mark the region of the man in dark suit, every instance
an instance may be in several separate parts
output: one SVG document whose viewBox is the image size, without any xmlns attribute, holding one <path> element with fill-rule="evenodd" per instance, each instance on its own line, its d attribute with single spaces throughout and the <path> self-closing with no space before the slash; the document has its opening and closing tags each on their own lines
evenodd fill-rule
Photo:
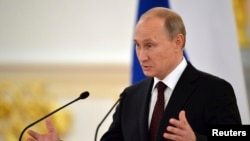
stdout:
<svg viewBox="0 0 250 141">
<path fill-rule="evenodd" d="M 121 95 L 121 99 L 113 116 L 113 120 L 107 132 L 102 136 L 101 141 L 161 141 L 165 140 L 184 141 L 203 141 L 207 140 L 209 125 L 220 124 L 242 124 L 233 88 L 227 81 L 207 73 L 199 71 L 189 62 L 184 58 L 183 54 L 186 38 L 186 32 L 184 24 L 180 16 L 170 9 L 159 7 L 151 9 L 142 15 L 135 28 L 134 41 L 136 45 L 136 50 L 137 56 L 143 71 L 147 78 L 135 84 L 124 89 Z M 47 124 L 51 133 L 42 135 L 32 131 L 27 132 L 34 138 L 29 141 L 43 138 L 43 141 L 56 141 L 51 138 L 58 139 L 58 135 L 49 122 Z M 159 91 L 158 82 L 164 82 L 160 84 L 165 87 L 162 95 L 158 95 Z M 163 107 L 162 111 L 155 114 L 155 105 Z M 158 99 L 164 99 L 160 103 Z M 160 116 L 161 112 L 164 115 Z"/>
<path fill-rule="evenodd" d="M 102 138 L 101 141 L 146 141 L 151 140 L 158 141 L 162 141 L 166 139 L 177 141 L 200 141 L 207 140 L 208 129 L 210 125 L 217 124 L 241 124 L 241 120 L 234 91 L 232 87 L 229 83 L 222 79 L 196 69 L 190 62 L 186 61 L 183 55 L 183 49 L 185 45 L 186 33 L 184 24 L 180 16 L 170 9 L 158 7 L 150 10 L 143 14 L 135 28 L 134 41 L 136 45 L 136 53 L 144 74 L 149 77 L 136 84 L 126 88 L 121 95 L 122 97 L 119 105 L 113 117 L 113 121 L 109 129 Z M 150 139 L 150 124 L 157 95 L 155 87 L 160 80 L 168 86 L 164 93 L 165 99 L 165 109 L 156 134 L 153 139 Z"/>
</svg>

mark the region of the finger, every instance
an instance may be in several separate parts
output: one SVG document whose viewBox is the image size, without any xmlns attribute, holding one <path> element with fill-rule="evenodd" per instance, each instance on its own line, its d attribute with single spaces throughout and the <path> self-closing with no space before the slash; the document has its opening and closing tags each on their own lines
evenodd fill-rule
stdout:
<svg viewBox="0 0 250 141">
<path fill-rule="evenodd" d="M 175 141 L 177 140 L 181 140 L 181 137 L 178 135 L 170 133 L 165 132 L 163 135 L 164 138 L 167 139 Z"/>
<path fill-rule="evenodd" d="M 179 120 L 172 118 L 169 120 L 169 123 L 173 126 L 177 128 L 182 128 L 182 124 Z"/>
<path fill-rule="evenodd" d="M 27 132 L 31 137 L 35 139 L 39 138 L 40 134 L 32 130 L 28 130 Z"/>
<path fill-rule="evenodd" d="M 170 133 L 175 134 L 177 134 L 181 132 L 181 129 L 171 126 L 168 126 L 166 130 Z"/>
<path fill-rule="evenodd" d="M 46 119 L 45 123 L 46 121 L 46 126 L 48 130 L 48 132 L 55 132 L 55 129 L 50 118 Z"/>
<path fill-rule="evenodd" d="M 190 126 L 188 121 L 186 117 L 186 114 L 184 110 L 182 110 L 179 114 L 179 118 L 183 125 L 186 125 L 183 127 L 190 128 L 192 127 Z"/>
<path fill-rule="evenodd" d="M 179 120 L 184 123 L 186 123 L 184 124 L 188 123 L 187 119 L 186 118 L 185 111 L 183 109 L 181 112 L 180 110 L 179 116 Z"/>
</svg>

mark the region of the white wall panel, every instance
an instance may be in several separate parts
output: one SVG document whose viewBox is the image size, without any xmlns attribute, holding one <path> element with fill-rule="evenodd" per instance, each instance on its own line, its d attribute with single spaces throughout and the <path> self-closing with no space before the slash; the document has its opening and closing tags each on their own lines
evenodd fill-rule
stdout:
<svg viewBox="0 0 250 141">
<path fill-rule="evenodd" d="M 132 35 L 135 19 L 136 5 L 137 1 L 133 0 L 104 0 L 106 1 L 98 0 L 34 0 L 0 0 L 0 63 L 100 63 L 129 63 L 130 59 L 132 43 Z"/>
</svg>

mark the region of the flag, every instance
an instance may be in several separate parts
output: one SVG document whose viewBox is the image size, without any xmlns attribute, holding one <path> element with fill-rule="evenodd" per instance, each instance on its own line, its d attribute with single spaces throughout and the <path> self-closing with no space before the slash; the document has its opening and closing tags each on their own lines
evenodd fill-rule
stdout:
<svg viewBox="0 0 250 141">
<path fill-rule="evenodd" d="M 168 0 L 139 0 L 138 6 L 137 21 L 138 21 L 141 15 L 148 10 L 154 7 L 160 6 L 161 7 L 168 7 L 169 9 L 169 5 Z M 141 68 L 138 60 L 136 56 L 135 47 L 133 47 L 132 70 L 131 81 L 132 81 L 131 83 L 133 84 L 141 80 L 146 77 L 143 73 L 142 69 Z"/>
<path fill-rule="evenodd" d="M 199 69 L 210 73 L 220 77 L 226 80 L 231 83 L 235 91 L 236 96 L 243 124 L 250 124 L 249 110 L 249 106 L 247 98 L 246 86 L 244 78 L 243 67 L 240 54 L 240 49 L 237 37 L 236 21 L 234 20 L 233 4 L 231 0 L 190 0 L 188 1 L 174 0 L 169 1 L 171 8 L 181 15 L 186 26 L 187 36 L 185 50 L 188 55 L 190 62 Z"/>
</svg>

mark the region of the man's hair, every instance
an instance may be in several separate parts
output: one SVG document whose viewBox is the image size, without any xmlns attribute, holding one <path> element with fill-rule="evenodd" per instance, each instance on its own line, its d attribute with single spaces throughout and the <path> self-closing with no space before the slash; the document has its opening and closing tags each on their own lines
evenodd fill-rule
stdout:
<svg viewBox="0 0 250 141">
<path fill-rule="evenodd" d="M 156 17 L 161 18 L 165 20 L 165 26 L 166 32 L 168 35 L 170 40 L 171 40 L 178 34 L 182 34 L 184 36 L 184 40 L 183 47 L 185 46 L 186 38 L 186 31 L 185 26 L 181 17 L 181 16 L 172 10 L 164 7 L 155 7 L 145 12 L 140 18 L 141 19 L 146 19 L 152 17 Z"/>
</svg>

